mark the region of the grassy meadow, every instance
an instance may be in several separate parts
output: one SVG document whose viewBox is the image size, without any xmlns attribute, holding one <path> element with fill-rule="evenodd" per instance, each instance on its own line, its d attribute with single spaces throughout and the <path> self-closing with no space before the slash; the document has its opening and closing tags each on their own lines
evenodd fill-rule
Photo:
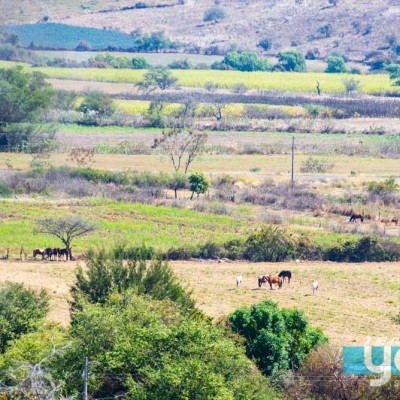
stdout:
<svg viewBox="0 0 400 400">
<path fill-rule="evenodd" d="M 298 307 L 302 309 L 313 325 L 321 327 L 332 343 L 339 345 L 360 345 L 365 343 L 366 337 L 377 337 L 390 340 L 398 335 L 398 327 L 391 319 L 398 311 L 400 281 L 398 275 L 399 263 L 383 263 L 353 264 L 316 262 L 294 263 L 259 263 L 255 264 L 240 262 L 225 263 L 188 261 L 170 263 L 185 285 L 192 290 L 198 306 L 216 320 L 221 317 L 245 304 L 249 305 L 267 298 L 277 302 L 282 307 Z M 0 261 L 0 281 L 23 282 L 35 289 L 47 288 L 51 294 L 51 308 L 49 319 L 67 326 L 69 320 L 69 288 L 74 279 L 76 262 L 33 262 L 21 263 L 13 261 Z M 284 284 L 281 290 L 257 289 L 257 276 L 268 272 L 275 273 L 284 269 L 292 269 L 293 277 L 290 285 Z M 317 296 L 311 296 L 310 282 L 319 279 L 320 286 Z M 243 285 L 239 290 L 235 285 L 235 277 L 239 274 L 243 274 Z"/>
</svg>

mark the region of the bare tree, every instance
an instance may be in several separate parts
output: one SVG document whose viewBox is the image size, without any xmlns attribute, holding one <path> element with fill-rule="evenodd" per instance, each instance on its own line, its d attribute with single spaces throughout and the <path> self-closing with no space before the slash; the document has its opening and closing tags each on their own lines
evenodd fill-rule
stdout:
<svg viewBox="0 0 400 400">
<path fill-rule="evenodd" d="M 94 155 L 95 155 L 95 149 L 93 148 L 76 147 L 72 149 L 71 150 L 69 154 L 69 160 L 74 163 L 76 163 L 79 167 L 83 167 L 88 166 L 92 163 Z"/>
<path fill-rule="evenodd" d="M 161 138 L 156 138 L 152 147 L 155 148 L 159 148 L 166 154 L 167 154 L 174 168 L 175 172 L 179 172 L 182 166 L 184 173 L 187 173 L 189 166 L 204 149 L 207 139 L 207 134 L 203 133 L 197 133 L 192 131 L 174 127 L 167 131 L 163 131 Z"/>
<path fill-rule="evenodd" d="M 210 106 L 210 114 L 216 118 L 218 122 L 219 121 L 222 120 L 223 116 L 222 112 L 227 105 L 228 104 L 222 103 L 215 103 Z"/>
<path fill-rule="evenodd" d="M 45 234 L 52 235 L 60 239 L 66 247 L 68 259 L 72 260 L 72 251 L 71 253 L 73 239 L 82 236 L 95 230 L 96 229 L 96 225 L 78 216 L 70 216 L 72 217 L 54 218 L 50 218 L 42 219 L 37 221 L 37 227 L 35 228 L 35 232 Z"/>
</svg>

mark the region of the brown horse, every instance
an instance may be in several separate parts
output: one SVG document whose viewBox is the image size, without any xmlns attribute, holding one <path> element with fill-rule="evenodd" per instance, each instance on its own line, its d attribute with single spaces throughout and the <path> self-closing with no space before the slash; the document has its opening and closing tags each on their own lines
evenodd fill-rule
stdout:
<svg viewBox="0 0 400 400">
<path fill-rule="evenodd" d="M 268 282 L 270 286 L 270 290 L 272 290 L 272 286 L 273 284 L 277 284 L 280 290 L 283 284 L 283 280 L 281 277 L 277 276 L 265 275 L 267 276 L 260 276 L 258 279 L 258 284 L 260 289 L 263 283 L 264 284 Z"/>
<path fill-rule="evenodd" d="M 362 223 L 363 221 L 364 223 L 364 215 L 359 213 L 352 212 L 351 216 L 350 217 L 349 222 L 354 222 L 358 219 L 360 219 Z"/>
</svg>

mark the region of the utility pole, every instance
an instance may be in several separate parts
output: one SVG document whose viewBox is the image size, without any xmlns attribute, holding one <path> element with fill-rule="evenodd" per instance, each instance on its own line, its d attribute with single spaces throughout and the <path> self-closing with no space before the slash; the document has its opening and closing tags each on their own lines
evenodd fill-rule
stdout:
<svg viewBox="0 0 400 400">
<path fill-rule="evenodd" d="M 291 171 L 291 186 L 293 189 L 294 185 L 294 155 L 295 143 L 295 139 L 293 135 L 292 140 L 292 157 L 291 162 L 292 160 Z"/>
<path fill-rule="evenodd" d="M 84 400 L 88 400 L 88 386 L 89 368 L 89 362 L 88 357 L 85 357 L 85 364 L 83 373 L 84 383 Z"/>
</svg>

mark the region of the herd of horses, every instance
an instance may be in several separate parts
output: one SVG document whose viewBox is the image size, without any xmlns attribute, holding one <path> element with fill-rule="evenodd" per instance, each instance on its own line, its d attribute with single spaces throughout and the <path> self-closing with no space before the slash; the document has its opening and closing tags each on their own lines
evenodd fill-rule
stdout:
<svg viewBox="0 0 400 400">
<path fill-rule="evenodd" d="M 399 222 L 399 218 L 396 216 L 389 218 L 381 218 L 379 214 L 378 220 L 379 218 L 379 222 L 386 224 L 388 224 L 392 223 L 396 225 L 397 226 Z M 359 219 L 362 223 L 366 217 L 365 217 L 364 213 L 358 213 L 352 212 L 349 219 L 349 222 L 354 222 Z"/>
<path fill-rule="evenodd" d="M 65 248 L 45 248 L 43 249 L 34 249 L 33 252 L 33 259 L 34 257 L 35 261 L 37 256 L 41 256 L 42 260 L 46 259 L 50 261 L 64 260 L 68 260 L 69 256 L 68 250 Z"/>
<path fill-rule="evenodd" d="M 261 289 L 263 285 L 269 284 L 271 290 L 273 289 L 273 285 L 277 285 L 280 290 L 287 279 L 289 285 L 292 277 L 292 272 L 289 270 L 283 270 L 277 276 L 271 275 L 263 275 L 258 277 L 258 287 Z M 318 281 L 314 281 L 311 285 L 312 295 L 315 296 L 319 287 Z M 236 276 L 236 284 L 237 288 L 240 288 L 243 279 L 242 275 Z"/>
</svg>

